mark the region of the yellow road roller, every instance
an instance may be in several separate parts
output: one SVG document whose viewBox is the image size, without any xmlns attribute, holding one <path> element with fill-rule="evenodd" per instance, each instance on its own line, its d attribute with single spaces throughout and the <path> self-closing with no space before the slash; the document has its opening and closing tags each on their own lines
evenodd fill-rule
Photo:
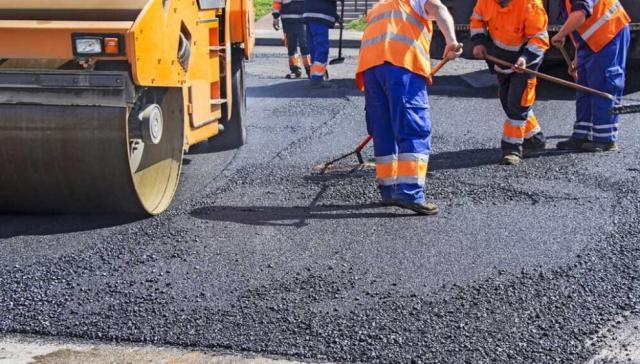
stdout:
<svg viewBox="0 0 640 364">
<path fill-rule="evenodd" d="M 179 182 L 183 156 L 190 146 L 208 140 L 221 149 L 238 148 L 246 141 L 244 62 L 250 55 L 254 44 L 253 0 L 0 0 L 0 212 L 75 213 L 122 213 L 142 215 L 158 215 L 170 206 Z"/>
</svg>

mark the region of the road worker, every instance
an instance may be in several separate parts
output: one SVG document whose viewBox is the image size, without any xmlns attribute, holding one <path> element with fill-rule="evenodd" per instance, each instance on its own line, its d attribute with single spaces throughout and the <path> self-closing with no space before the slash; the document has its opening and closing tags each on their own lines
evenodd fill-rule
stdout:
<svg viewBox="0 0 640 364">
<path fill-rule="evenodd" d="M 284 33 L 285 45 L 288 49 L 289 65 L 290 73 L 286 75 L 286 78 L 301 78 L 303 66 L 308 77 L 310 76 L 311 66 L 311 59 L 309 50 L 307 44 L 307 37 L 305 24 L 303 22 L 304 0 L 273 0 L 273 8 L 272 12 L 273 20 L 273 26 L 275 30 L 280 30 L 280 20 L 282 20 L 282 26 Z"/>
<path fill-rule="evenodd" d="M 337 0 L 305 0 L 304 7 L 304 20 L 307 25 L 307 38 L 311 53 L 311 62 L 312 62 L 310 79 L 313 86 L 318 86 L 324 80 L 328 79 L 328 73 L 327 69 L 330 47 L 329 30 L 334 27 L 338 20 L 337 9 Z"/>
<path fill-rule="evenodd" d="M 537 77 L 522 72 L 520 68 L 538 69 L 543 61 L 544 53 L 549 49 L 549 37 L 547 31 L 548 17 L 541 0 L 478 0 L 471 18 L 470 30 L 474 56 L 479 59 L 483 59 L 489 54 L 514 64 L 513 68 L 505 68 L 489 63 L 491 71 L 497 73 L 499 88 L 499 97 L 507 118 L 504 123 L 501 146 L 502 152 L 502 163 L 506 165 L 515 165 L 520 164 L 525 153 L 538 151 L 545 148 L 546 140 L 532 108 L 536 100 Z"/>
<path fill-rule="evenodd" d="M 630 43 L 630 17 L 618 0 L 564 0 L 564 16 L 568 20 L 552 40 L 553 44 L 564 48 L 566 37 L 570 36 L 577 50 L 575 58 L 569 71 L 579 84 L 621 97 L 624 91 L 626 62 Z M 613 101 L 578 91 L 576 99 L 576 120 L 572 135 L 569 139 L 558 143 L 557 148 L 563 150 L 578 150 L 592 152 L 612 151 L 617 149 L 619 116 L 609 114 L 614 105 Z"/>
<path fill-rule="evenodd" d="M 373 136 L 376 165 L 376 177 L 383 204 L 400 206 L 424 215 L 438 214 L 438 208 L 435 204 L 426 202 L 424 190 L 431 147 L 431 112 L 428 99 L 427 87 L 431 74 L 430 57 L 429 53 L 433 30 L 432 20 L 436 21 L 443 33 L 447 44 L 444 56 L 453 59 L 463 53 L 457 41 L 452 17 L 440 0 L 382 0 L 376 4 L 367 16 L 367 24 L 362 41 L 356 79 L 359 88 L 365 92 L 366 116 L 368 132 Z"/>
</svg>

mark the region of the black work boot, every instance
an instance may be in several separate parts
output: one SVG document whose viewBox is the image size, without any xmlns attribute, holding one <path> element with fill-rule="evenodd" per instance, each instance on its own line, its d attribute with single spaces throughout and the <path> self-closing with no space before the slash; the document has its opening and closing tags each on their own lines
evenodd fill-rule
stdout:
<svg viewBox="0 0 640 364">
<path fill-rule="evenodd" d="M 508 165 L 512 166 L 518 165 L 522 163 L 523 159 L 522 155 L 518 154 L 519 153 L 511 152 L 513 153 L 504 154 L 501 163 L 503 165 Z"/>
<path fill-rule="evenodd" d="M 296 78 L 296 79 L 301 78 L 302 75 L 301 68 L 297 66 L 291 66 L 290 69 L 291 73 L 287 74 L 286 77 L 287 79 L 291 79 Z"/>
<path fill-rule="evenodd" d="M 526 155 L 534 154 L 545 150 L 546 146 L 546 140 L 543 134 L 539 133 L 530 138 L 524 140 L 523 145 L 523 154 Z"/>
<path fill-rule="evenodd" d="M 305 65 L 305 71 L 308 79 L 309 77 L 310 79 L 311 73 L 311 67 L 307 65 L 306 67 Z"/>
<path fill-rule="evenodd" d="M 589 141 L 588 140 L 584 140 L 578 139 L 572 137 L 568 139 L 557 143 L 556 148 L 560 150 L 569 151 L 581 151 L 584 144 L 585 144 Z"/>
<path fill-rule="evenodd" d="M 424 202 L 420 203 L 412 202 L 396 202 L 397 206 L 413 211 L 421 215 L 430 216 L 435 215 L 439 213 L 439 209 L 437 205 L 433 203 Z"/>
<path fill-rule="evenodd" d="M 588 152 L 602 152 L 615 151 L 619 150 L 618 146 L 616 142 L 598 142 L 590 141 L 582 144 L 581 150 Z"/>
</svg>

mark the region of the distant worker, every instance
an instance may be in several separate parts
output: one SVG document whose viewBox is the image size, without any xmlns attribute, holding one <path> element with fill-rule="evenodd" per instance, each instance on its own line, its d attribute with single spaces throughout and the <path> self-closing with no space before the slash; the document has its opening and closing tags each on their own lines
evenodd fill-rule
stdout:
<svg viewBox="0 0 640 364">
<path fill-rule="evenodd" d="M 376 164 L 376 177 L 383 204 L 400 206 L 424 215 L 433 215 L 439 213 L 436 204 L 426 202 L 424 189 L 426 181 L 431 144 L 431 112 L 428 99 L 427 86 L 431 75 L 430 50 L 433 28 L 431 20 L 435 20 L 443 33 L 447 44 L 444 56 L 454 60 L 463 52 L 457 41 L 452 16 L 440 0 L 382 0 L 376 4 L 367 16 L 367 25 L 363 36 L 356 79 L 359 88 L 365 92 L 366 117 L 368 133 L 373 136 Z"/>
<path fill-rule="evenodd" d="M 624 91 L 626 63 L 630 41 L 630 17 L 618 0 L 566 0 L 563 13 L 567 21 L 552 41 L 557 47 L 564 47 L 566 38 L 569 34 L 577 50 L 573 64 L 569 71 L 579 84 L 621 97 Z M 613 151 L 617 149 L 619 115 L 610 115 L 610 110 L 614 105 L 613 101 L 578 91 L 576 101 L 576 120 L 571 138 L 557 144 L 557 149 L 593 152 Z"/>
<path fill-rule="evenodd" d="M 533 110 L 536 97 L 537 77 L 523 73 L 519 68 L 538 70 L 549 47 L 549 37 L 547 32 L 548 16 L 541 0 L 478 0 L 471 18 L 470 30 L 474 56 L 479 59 L 483 59 L 489 54 L 514 64 L 510 70 L 490 63 L 491 71 L 497 73 L 499 88 L 499 97 L 507 118 L 504 123 L 501 146 L 502 152 L 502 163 L 506 165 L 516 165 L 521 163 L 525 153 L 543 150 L 546 145 L 546 140 Z"/>
<path fill-rule="evenodd" d="M 282 26 L 284 34 L 285 45 L 288 49 L 289 65 L 290 73 L 286 75 L 286 78 L 301 78 L 303 66 L 309 78 L 311 70 L 311 62 L 310 53 L 307 44 L 307 37 L 306 28 L 303 20 L 304 4 L 304 0 L 273 0 L 273 8 L 272 12 L 273 20 L 273 26 L 275 30 L 280 30 L 280 20 L 282 20 Z"/>
<path fill-rule="evenodd" d="M 319 85 L 324 80 L 329 78 L 327 69 L 330 47 L 329 30 L 334 27 L 338 20 L 336 0 L 304 0 L 304 20 L 307 25 L 307 35 L 308 43 L 311 53 L 311 60 L 312 64 L 310 77 L 312 85 Z"/>
</svg>

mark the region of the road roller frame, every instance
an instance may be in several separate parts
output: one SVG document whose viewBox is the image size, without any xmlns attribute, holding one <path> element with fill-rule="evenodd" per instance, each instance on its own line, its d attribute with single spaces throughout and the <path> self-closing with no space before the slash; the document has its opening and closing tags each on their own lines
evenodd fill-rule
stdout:
<svg viewBox="0 0 640 364">
<path fill-rule="evenodd" d="M 137 214 L 159 214 L 170 206 L 178 182 L 183 154 L 189 147 L 207 140 L 223 149 L 240 147 L 245 140 L 244 60 L 250 56 L 254 43 L 253 0 L 20 0 L 0 0 L 0 169 L 0 211 L 39 212 L 123 212 Z"/>
</svg>

